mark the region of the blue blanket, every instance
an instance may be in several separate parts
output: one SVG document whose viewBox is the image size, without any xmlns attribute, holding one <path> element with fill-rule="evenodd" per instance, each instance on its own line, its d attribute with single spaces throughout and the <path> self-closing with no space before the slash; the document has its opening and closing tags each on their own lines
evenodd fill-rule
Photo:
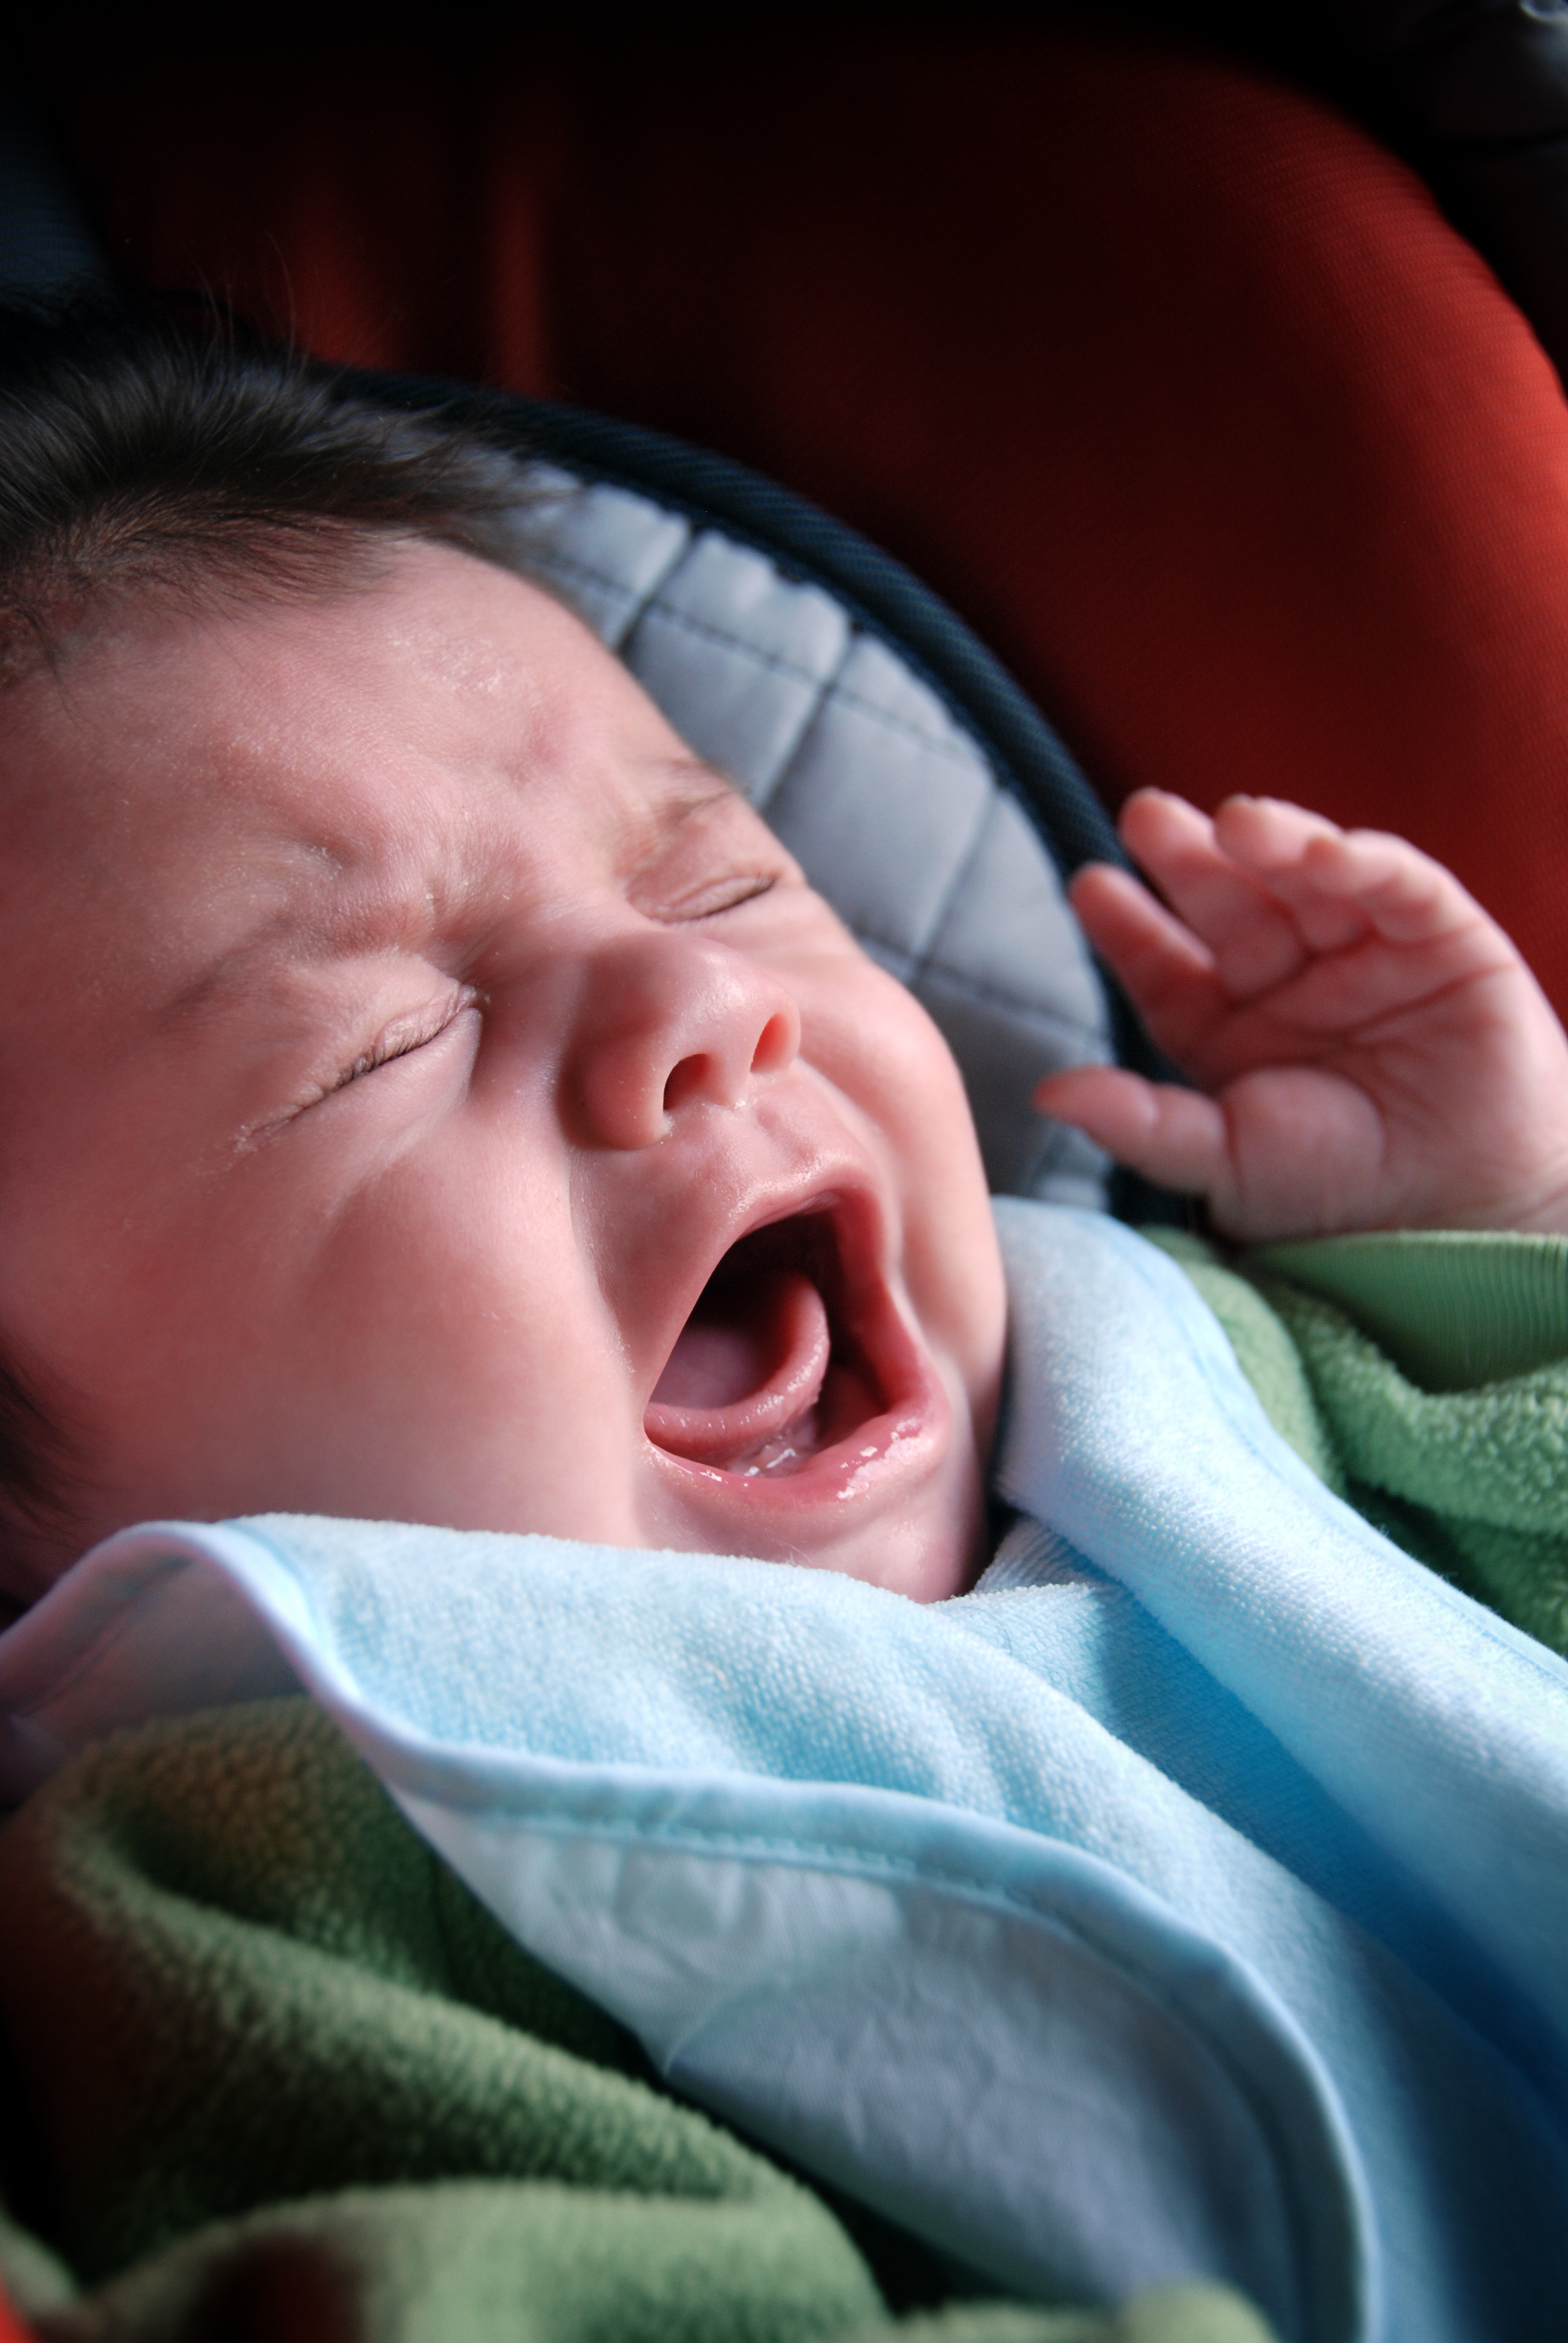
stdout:
<svg viewBox="0 0 1568 2343">
<path fill-rule="evenodd" d="M 1016 1327 L 999 1483 L 1024 1517 L 974 1595 L 928 1609 L 843 1578 L 742 1561 L 302 1518 L 147 1527 L 108 1541 L 0 1641 L 0 1795 L 18 1795 L 84 1741 L 116 1724 L 305 1683 L 324 1701 L 420 1829 L 526 1945 L 633 2026 L 678 2087 L 1021 2294 L 1113 2299 L 1172 2275 L 1212 2275 L 1251 2294 L 1289 2343 L 1484 2343 L 1561 2333 L 1568 2279 L 1568 1668 L 1390 1546 L 1321 1486 L 1268 1426 L 1213 1318 L 1173 1264 L 1114 1222 L 1058 1208 L 1000 1205 Z"/>
</svg>

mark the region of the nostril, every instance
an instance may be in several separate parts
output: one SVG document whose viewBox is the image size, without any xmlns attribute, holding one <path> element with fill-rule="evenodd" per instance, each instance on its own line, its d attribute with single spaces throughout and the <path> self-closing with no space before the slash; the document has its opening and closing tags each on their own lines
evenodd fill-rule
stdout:
<svg viewBox="0 0 1568 2343">
<path fill-rule="evenodd" d="M 678 1061 L 668 1076 L 663 1091 L 663 1111 L 668 1115 L 675 1112 L 690 1098 L 704 1091 L 709 1086 L 710 1061 L 706 1055 L 699 1054 L 687 1057 Z"/>
<path fill-rule="evenodd" d="M 738 1107 L 743 1099 L 749 1079 L 788 1070 L 799 1049 L 798 1021 L 791 1011 L 772 1014 L 763 1026 L 751 1051 L 749 1064 L 728 1045 L 719 1051 L 694 1052 L 678 1060 L 668 1074 L 662 1090 L 663 1116 L 668 1119 L 691 1101 L 702 1100 L 729 1107 Z"/>
<path fill-rule="evenodd" d="M 783 1014 L 776 1014 L 769 1018 L 759 1037 L 753 1054 L 750 1071 L 759 1074 L 769 1074 L 785 1070 L 792 1062 L 797 1047 L 793 1019 Z"/>
</svg>

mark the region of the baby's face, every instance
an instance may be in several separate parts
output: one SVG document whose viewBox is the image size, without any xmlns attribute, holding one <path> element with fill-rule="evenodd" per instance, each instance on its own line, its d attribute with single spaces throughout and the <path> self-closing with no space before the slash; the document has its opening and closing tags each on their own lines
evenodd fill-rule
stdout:
<svg viewBox="0 0 1568 2343">
<path fill-rule="evenodd" d="M 452 551 L 400 549 L 382 582 L 330 600 L 139 621 L 5 703 L 6 840 L 0 863 L 6 1012 L 0 1028 L 0 1338 L 62 1398 L 84 1437 L 83 1538 L 134 1520 L 288 1509 L 760 1556 L 839 1570 L 930 1600 L 958 1591 L 972 1569 L 1003 1342 L 1004 1297 L 982 1174 L 957 1071 L 919 1005 L 864 956 L 745 802 L 695 760 L 621 668 L 575 619 L 527 584 Z"/>
</svg>

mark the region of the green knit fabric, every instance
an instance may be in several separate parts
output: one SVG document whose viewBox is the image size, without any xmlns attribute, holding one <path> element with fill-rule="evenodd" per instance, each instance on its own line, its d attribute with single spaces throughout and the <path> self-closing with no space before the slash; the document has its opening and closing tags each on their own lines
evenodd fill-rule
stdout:
<svg viewBox="0 0 1568 2343">
<path fill-rule="evenodd" d="M 320 1711 L 290 1699 L 148 1726 L 90 1748 L 0 1830 L 1 2166 L 15 2218 L 0 2220 L 0 2279 L 51 2343 L 808 2343 L 808 2338 L 895 2338 L 903 2309 L 933 2343 L 1268 2343 L 1255 2315 L 1222 2289 L 1179 2288 L 1111 2314 L 957 2302 L 935 2261 L 888 2224 L 825 2199 L 659 2087 L 631 2036 L 516 1946 L 415 1833 Z M 1039 2142 L 1041 2157 L 1073 2153 L 1066 2137 Z"/>
<path fill-rule="evenodd" d="M 1439 1231 L 1378 1232 L 1276 1244 L 1250 1251 L 1241 1263 L 1247 1274 L 1282 1280 L 1340 1306 L 1411 1381 L 1426 1393 L 1461 1392 L 1513 1379 L 1568 1361 L 1568 1238 L 1548 1235 Z"/>
<path fill-rule="evenodd" d="M 1568 1239 L 1491 1232 L 1402 1232 L 1319 1240 L 1255 1249 L 1227 1263 L 1217 1249 L 1193 1237 L 1149 1232 L 1177 1259 L 1220 1318 L 1271 1422 L 1321 1476 L 1409 1552 L 1558 1652 L 1568 1653 Z"/>
</svg>

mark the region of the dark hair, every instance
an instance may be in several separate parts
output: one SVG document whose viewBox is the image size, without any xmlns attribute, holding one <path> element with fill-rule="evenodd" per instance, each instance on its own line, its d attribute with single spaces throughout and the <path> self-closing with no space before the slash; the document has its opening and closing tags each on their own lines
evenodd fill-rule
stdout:
<svg viewBox="0 0 1568 2343">
<path fill-rule="evenodd" d="M 201 608 L 226 595 L 271 598 L 334 590 L 377 570 L 378 548 L 397 538 L 432 538 L 490 558 L 507 553 L 503 518 L 524 496 L 517 462 L 451 417 L 427 410 L 415 417 L 378 404 L 348 377 L 254 339 L 225 319 L 88 301 L 0 303 L 0 689 L 58 664 L 72 639 L 122 602 L 150 598 Z M 24 1572 L 68 1536 L 85 1443 L 66 1428 L 70 1403 L 20 1362 L 0 1357 L 0 1545 Z M 22 1591 L 0 1560 L 0 1586 Z"/>
<path fill-rule="evenodd" d="M 500 517 L 522 494 L 516 462 L 438 411 L 412 416 L 376 403 L 351 378 L 212 318 L 200 327 L 149 308 L 35 302 L 0 306 L 0 684 L 54 663 L 69 637 L 121 598 L 149 595 L 208 605 L 216 593 L 273 595 L 327 590 L 374 565 L 377 545 L 395 537 L 425 537 L 487 557 L 498 550 Z"/>
</svg>

